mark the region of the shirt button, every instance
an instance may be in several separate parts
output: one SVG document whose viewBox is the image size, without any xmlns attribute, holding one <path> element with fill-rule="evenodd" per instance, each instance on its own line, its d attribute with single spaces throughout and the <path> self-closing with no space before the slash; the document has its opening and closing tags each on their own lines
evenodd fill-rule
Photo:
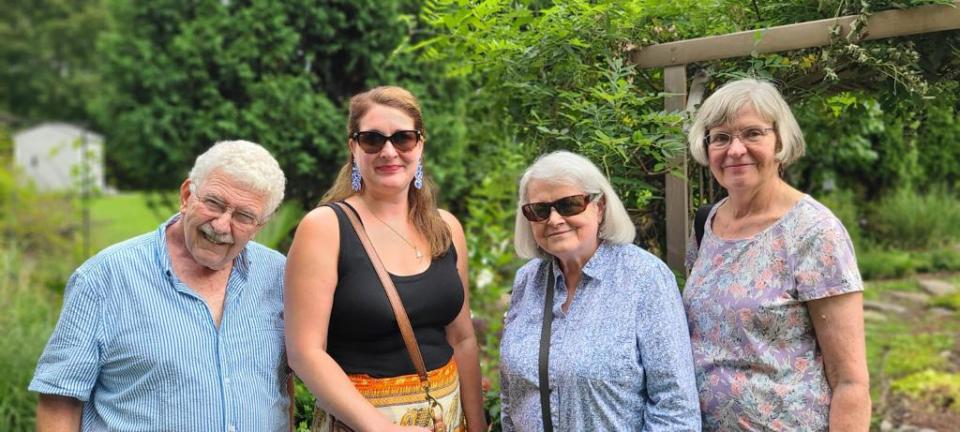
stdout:
<svg viewBox="0 0 960 432">
<path fill-rule="evenodd" d="M 227 376 L 225 379 L 224 377 L 224 382 L 226 385 L 230 385 L 231 381 Z"/>
<path fill-rule="evenodd" d="M 228 426 L 228 431 L 231 432 L 235 432 L 236 430 L 236 428 L 232 424 Z"/>
</svg>

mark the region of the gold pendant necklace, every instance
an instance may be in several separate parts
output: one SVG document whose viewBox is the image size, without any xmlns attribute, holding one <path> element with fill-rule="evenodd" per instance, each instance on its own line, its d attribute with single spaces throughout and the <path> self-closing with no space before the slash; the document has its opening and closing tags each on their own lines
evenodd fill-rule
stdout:
<svg viewBox="0 0 960 432">
<path fill-rule="evenodd" d="M 422 260 L 423 255 L 417 246 L 416 246 L 408 240 L 395 229 L 391 225 L 387 224 L 384 220 L 380 218 L 367 207 L 368 212 L 391 231 L 405 243 L 409 246 L 415 250 L 415 256 L 418 261 Z"/>
</svg>

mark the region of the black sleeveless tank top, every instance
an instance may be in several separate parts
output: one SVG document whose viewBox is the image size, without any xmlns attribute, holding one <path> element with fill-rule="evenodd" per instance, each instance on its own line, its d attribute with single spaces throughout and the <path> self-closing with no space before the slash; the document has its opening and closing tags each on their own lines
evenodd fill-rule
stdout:
<svg viewBox="0 0 960 432">
<path fill-rule="evenodd" d="M 394 314 L 381 283 L 352 225 L 340 208 L 330 205 L 339 218 L 340 248 L 338 263 L 338 280 L 334 296 L 328 332 L 327 352 L 349 374 L 367 374 L 373 377 L 389 377 L 416 373 L 404 343 Z M 456 249 L 452 246 L 443 256 L 433 260 L 427 270 L 419 274 L 407 276 L 391 276 L 410 320 L 427 369 L 432 370 L 443 366 L 452 358 L 453 350 L 446 340 L 445 327 L 455 319 L 464 302 L 463 287 L 456 267 L 457 259 Z"/>
</svg>

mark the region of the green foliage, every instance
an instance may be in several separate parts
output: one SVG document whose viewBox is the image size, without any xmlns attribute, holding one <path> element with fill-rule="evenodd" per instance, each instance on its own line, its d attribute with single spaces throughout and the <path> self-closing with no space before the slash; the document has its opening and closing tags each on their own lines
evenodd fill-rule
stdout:
<svg viewBox="0 0 960 432">
<path fill-rule="evenodd" d="M 864 299 L 871 300 L 876 300 L 882 297 L 887 293 L 895 291 L 906 292 L 915 292 L 920 291 L 920 287 L 916 281 L 912 279 L 899 279 L 895 280 L 885 280 L 883 281 L 871 280 L 865 283 L 864 294 Z"/>
<path fill-rule="evenodd" d="M 680 127 L 683 117 L 662 112 L 663 97 L 658 90 L 648 88 L 649 80 L 628 62 L 627 45 L 643 37 L 638 22 L 643 16 L 641 2 L 603 1 L 573 1 L 556 3 L 545 7 L 511 2 L 458 2 L 447 0 L 430 3 L 424 9 L 425 19 L 442 33 L 419 46 L 425 58 L 447 64 L 450 75 L 468 77 L 480 88 L 478 95 L 486 102 L 472 106 L 472 116 L 506 129 L 523 154 L 536 154 L 552 150 L 567 149 L 583 154 L 596 162 L 611 179 L 626 205 L 633 211 L 641 226 L 654 225 L 641 221 L 652 218 L 647 214 L 660 205 L 663 174 L 672 169 L 667 161 L 683 149 Z M 655 250 L 659 248 L 655 240 L 651 244 Z M 655 232 L 646 236 L 655 239 Z"/>
<path fill-rule="evenodd" d="M 960 251 L 954 246 L 947 246 L 945 247 L 918 252 L 914 254 L 918 272 L 928 273 L 937 272 L 960 272 Z"/>
<path fill-rule="evenodd" d="M 47 119 L 69 120 L 82 122 L 89 119 L 87 103 L 96 93 L 101 83 L 96 68 L 95 43 L 97 35 L 107 23 L 107 14 L 102 0 L 1 0 L 0 5 L 0 62 L 5 65 L 0 71 L 0 113 L 7 112 L 28 121 Z"/>
<path fill-rule="evenodd" d="M 76 261 L 74 246 L 81 227 L 74 201 L 71 196 L 63 194 L 40 193 L 20 178 L 17 171 L 8 171 L 3 163 L 0 167 L 0 235 L 0 243 L 28 254 L 31 259 L 45 259 L 44 277 L 40 279 L 50 288 L 62 289 L 67 277 Z"/>
<path fill-rule="evenodd" d="M 470 263 L 471 296 L 470 300 L 478 332 L 477 336 L 481 346 L 481 364 L 484 376 L 490 378 L 494 389 L 499 389 L 498 371 L 499 345 L 503 316 L 507 305 L 515 270 L 520 266 L 514 251 L 513 239 L 516 205 L 516 181 L 525 163 L 524 158 L 516 154 L 504 151 L 502 153 L 489 155 L 479 161 L 487 174 L 479 180 L 471 191 L 467 206 L 469 214 L 465 228 L 467 238 Z"/>
<path fill-rule="evenodd" d="M 808 156 L 790 169 L 794 181 L 806 190 L 817 191 L 826 184 L 833 184 L 843 190 L 857 190 L 865 195 L 882 191 L 896 185 L 908 184 L 916 171 L 916 149 L 904 137 L 903 120 L 884 111 L 879 101 L 867 95 L 848 92 L 826 97 L 815 97 L 796 104 L 794 112 L 805 134 Z"/>
<path fill-rule="evenodd" d="M 288 241 L 292 239 L 290 234 L 294 231 L 305 212 L 299 204 L 295 202 L 288 201 L 280 206 L 270 218 L 266 225 L 258 232 L 255 240 L 260 243 L 273 249 L 284 251 L 290 248 Z"/>
<path fill-rule="evenodd" d="M 921 168 L 917 180 L 920 185 L 944 184 L 955 191 L 960 190 L 960 95 L 960 83 L 956 81 L 944 82 L 937 88 L 940 93 L 928 100 L 929 104 L 922 113 L 918 127 L 918 139 L 920 149 L 918 153 L 918 162 Z M 954 58 L 960 58 L 957 54 Z"/>
<path fill-rule="evenodd" d="M 960 241 L 960 201 L 952 194 L 941 189 L 936 189 L 924 194 L 916 193 L 907 189 L 900 189 L 875 203 L 869 208 L 867 228 L 877 243 L 905 249 L 919 249 L 940 247 Z"/>
<path fill-rule="evenodd" d="M 294 425 L 297 432 L 305 432 L 310 431 L 310 426 L 312 422 L 316 402 L 314 397 L 302 382 L 298 378 L 295 381 L 295 401 L 296 408 Z"/>
<path fill-rule="evenodd" d="M 898 278 L 918 273 L 949 272 L 960 272 L 960 251 L 954 246 L 946 246 L 928 250 L 916 251 L 905 251 L 897 249 L 886 249 L 873 246 L 858 250 L 858 265 L 864 279 L 883 279 Z"/>
<path fill-rule="evenodd" d="M 459 114 L 456 84 L 430 75 L 409 57 L 394 53 L 417 25 L 404 11 L 409 6 L 402 2 L 354 1 L 325 2 L 257 0 L 246 2 L 112 1 L 111 7 L 116 27 L 101 36 L 98 50 L 103 59 L 103 76 L 111 85 L 98 100 L 98 122 L 108 136 L 107 145 L 113 173 L 124 187 L 171 190 L 182 180 L 194 157 L 219 139 L 247 139 L 263 144 L 277 157 L 288 178 L 288 195 L 306 206 L 314 204 L 335 175 L 346 156 L 345 98 L 376 84 L 420 82 L 414 91 L 425 100 L 428 130 L 433 124 L 429 114 L 444 113 L 435 138 L 431 131 L 427 165 L 439 180 L 467 186 L 455 177 L 460 176 L 465 155 L 455 138 L 466 130 L 453 126 L 465 120 L 452 117 Z"/>
<path fill-rule="evenodd" d="M 857 252 L 858 265 L 863 279 L 886 279 L 903 277 L 914 274 L 917 266 L 915 261 L 910 253 L 898 250 L 889 250 L 870 248 Z"/>
<path fill-rule="evenodd" d="M 945 408 L 960 415 L 960 374 L 929 370 L 924 370 L 894 381 L 891 387 L 894 392 L 901 393 L 912 399 L 933 410 L 940 408 Z"/>
<path fill-rule="evenodd" d="M 938 297 L 932 300 L 931 305 L 947 308 L 956 311 L 960 312 L 960 293 L 954 293 L 956 294 L 947 295 Z"/>
<path fill-rule="evenodd" d="M 888 352 L 882 367 L 883 372 L 886 376 L 896 378 L 902 377 L 928 369 L 944 369 L 947 365 L 947 361 L 940 352 L 950 350 L 955 342 L 953 337 L 949 334 L 927 333 L 925 334 L 901 335 L 895 336 L 888 341 Z"/>
<path fill-rule="evenodd" d="M 488 391 L 484 396 L 484 409 L 489 417 L 488 424 L 489 431 L 494 432 L 502 431 L 503 426 L 501 421 L 502 413 L 502 402 L 499 391 Z"/>
<path fill-rule="evenodd" d="M 35 430 L 36 394 L 26 390 L 35 368 L 36 362 L 52 330 L 59 311 L 60 298 L 44 287 L 48 283 L 43 280 L 44 273 L 38 273 L 33 261 L 21 253 L 16 246 L 5 242 L 0 245 L 0 310 L 4 311 L 0 316 L 0 331 L 4 336 L 0 341 L 0 364 L 5 368 L 0 377 L 0 430 L 6 431 Z"/>
</svg>

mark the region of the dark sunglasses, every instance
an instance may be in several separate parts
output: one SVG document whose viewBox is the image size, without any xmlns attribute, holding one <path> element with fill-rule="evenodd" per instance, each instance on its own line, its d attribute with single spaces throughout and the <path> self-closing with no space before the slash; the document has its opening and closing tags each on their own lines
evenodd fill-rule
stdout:
<svg viewBox="0 0 960 432">
<path fill-rule="evenodd" d="M 378 131 L 363 131 L 352 133 L 351 138 L 357 142 L 365 153 L 372 154 L 380 153 L 388 139 L 398 151 L 405 152 L 412 150 L 419 142 L 422 136 L 421 131 L 417 130 L 401 130 L 395 132 L 391 135 L 387 136 Z"/>
<path fill-rule="evenodd" d="M 546 220 L 550 217 L 551 209 L 555 209 L 560 216 L 572 216 L 584 212 L 588 204 L 602 195 L 598 193 L 593 194 L 588 194 L 569 196 L 550 202 L 543 202 L 531 203 L 521 206 L 521 210 L 524 216 L 528 221 L 535 222 L 541 222 Z"/>
</svg>

